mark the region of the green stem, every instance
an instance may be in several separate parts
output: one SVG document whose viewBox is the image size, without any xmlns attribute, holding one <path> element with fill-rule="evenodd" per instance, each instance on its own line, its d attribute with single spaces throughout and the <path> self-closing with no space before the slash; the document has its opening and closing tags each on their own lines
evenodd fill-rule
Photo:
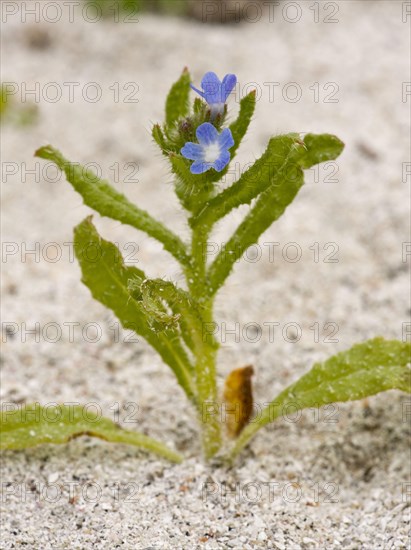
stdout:
<svg viewBox="0 0 411 550">
<path fill-rule="evenodd" d="M 170 340 L 170 338 L 163 334 L 156 336 L 155 334 L 151 339 L 146 338 L 148 342 L 159 354 L 165 363 L 170 366 L 176 377 L 178 382 L 185 392 L 190 401 L 197 407 L 198 405 L 196 395 L 196 391 L 191 373 L 191 366 L 187 356 L 179 342 Z"/>
<path fill-rule="evenodd" d="M 196 360 L 195 370 L 196 374 L 196 381 L 203 449 L 206 459 L 213 457 L 221 446 L 221 432 L 218 414 L 218 400 L 216 378 L 216 359 L 217 347 L 213 339 L 209 341 L 204 335 L 205 323 L 213 323 L 213 300 L 209 298 L 208 282 L 206 275 L 206 247 L 208 232 L 205 228 L 200 227 L 193 230 L 192 245 L 192 255 L 193 269 L 188 282 L 191 294 L 200 306 L 202 321 L 201 334 L 197 334 L 196 340 L 197 344 L 195 352 Z"/>
</svg>

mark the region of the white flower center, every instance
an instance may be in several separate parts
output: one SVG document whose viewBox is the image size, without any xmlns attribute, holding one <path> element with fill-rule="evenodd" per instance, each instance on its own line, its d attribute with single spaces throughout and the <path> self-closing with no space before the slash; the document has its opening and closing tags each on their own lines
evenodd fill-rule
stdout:
<svg viewBox="0 0 411 550">
<path fill-rule="evenodd" d="M 212 143 L 204 148 L 204 160 L 205 162 L 214 163 L 220 156 L 220 148 L 218 143 Z"/>
</svg>

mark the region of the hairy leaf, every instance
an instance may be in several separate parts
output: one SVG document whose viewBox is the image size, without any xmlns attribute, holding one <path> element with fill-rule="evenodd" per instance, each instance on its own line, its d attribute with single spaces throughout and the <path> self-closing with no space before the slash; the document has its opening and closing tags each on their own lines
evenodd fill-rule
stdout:
<svg viewBox="0 0 411 550">
<path fill-rule="evenodd" d="M 306 134 L 303 139 L 305 150 L 299 160 L 300 165 L 305 169 L 309 168 L 320 163 L 336 159 L 342 152 L 344 148 L 343 142 L 333 135 L 329 134 Z"/>
<path fill-rule="evenodd" d="M 191 80 L 189 72 L 186 67 L 180 78 L 172 87 L 167 97 L 166 104 L 166 127 L 171 128 L 179 118 L 186 116 L 188 114 L 189 104 L 190 82 Z"/>
<path fill-rule="evenodd" d="M 112 443 L 120 443 L 132 445 L 166 458 L 177 463 L 182 462 L 182 457 L 161 443 L 143 434 L 123 429 L 107 418 L 102 417 L 94 408 L 76 405 L 60 405 L 56 404 L 45 406 L 37 404 L 27 405 L 14 410 L 3 410 L 1 414 L 0 431 L 0 449 L 19 450 L 42 444 L 63 444 L 76 437 L 84 435 L 96 437 Z"/>
<path fill-rule="evenodd" d="M 191 219 L 191 226 L 205 225 L 209 227 L 234 209 L 241 205 L 248 204 L 278 179 L 278 173 L 284 169 L 284 163 L 297 164 L 305 168 L 309 168 L 315 164 L 323 162 L 337 158 L 344 148 L 344 144 L 335 136 L 327 134 L 318 135 L 308 134 L 302 140 L 298 134 L 292 133 L 271 138 L 264 153 L 235 183 L 207 202 L 197 216 Z"/>
<path fill-rule="evenodd" d="M 357 344 L 347 351 L 342 352 L 321 363 L 316 363 L 309 372 L 285 390 L 264 409 L 261 415 L 249 424 L 240 436 L 232 452 L 232 456 L 236 455 L 248 442 L 259 429 L 281 416 L 287 405 L 293 404 L 297 409 L 319 406 L 335 402 L 353 401 L 391 389 L 397 389 L 411 394 L 411 370 L 409 366 L 411 359 L 411 344 L 394 340 L 388 340 L 378 337 L 362 343 Z"/>
<path fill-rule="evenodd" d="M 145 211 L 139 208 L 129 201 L 125 196 L 114 189 L 107 181 L 99 179 L 93 172 L 76 163 L 68 162 L 59 151 L 49 145 L 39 149 L 35 154 L 38 157 L 53 161 L 65 174 L 67 179 L 82 197 L 86 205 L 94 209 L 102 216 L 106 216 L 143 231 L 163 244 L 164 248 L 185 266 L 189 263 L 184 243 L 171 231 Z"/>
<path fill-rule="evenodd" d="M 248 204 L 273 183 L 283 168 L 285 163 L 290 159 L 290 155 L 297 147 L 301 147 L 301 142 L 297 134 L 292 134 L 274 137 L 270 140 L 266 150 L 262 156 L 245 172 L 241 176 L 238 181 L 207 202 L 204 207 L 197 216 L 192 218 L 191 223 L 192 227 L 203 226 L 210 227 L 220 219 L 239 206 L 244 204 Z"/>
<path fill-rule="evenodd" d="M 180 384 L 190 399 L 195 401 L 193 384 L 190 372 L 190 362 L 176 332 L 166 330 L 159 334 L 152 330 L 150 317 L 144 309 L 142 302 L 138 301 L 129 287 L 130 280 L 146 279 L 144 272 L 133 266 L 124 265 L 120 252 L 116 246 L 100 237 L 90 219 L 87 218 L 75 228 L 74 244 L 75 252 L 82 270 L 82 281 L 90 290 L 94 298 L 113 311 L 121 322 L 124 328 L 133 330 L 147 340 L 174 372 Z"/>
<path fill-rule="evenodd" d="M 256 104 L 256 91 L 253 90 L 240 100 L 240 111 L 236 120 L 229 126 L 232 133 L 235 144 L 230 151 L 233 158 L 245 135 L 251 122 L 252 116 L 253 116 Z"/>
<path fill-rule="evenodd" d="M 214 198 L 214 213 L 212 208 L 203 210 L 204 223 L 209 224 L 224 214 L 225 199 L 227 202 L 227 211 L 244 202 L 248 203 L 257 195 L 256 201 L 251 210 L 229 240 L 210 267 L 209 271 L 210 289 L 213 294 L 220 288 L 230 273 L 234 264 L 243 254 L 248 247 L 257 243 L 261 235 L 283 214 L 287 207 L 294 199 L 304 182 L 302 165 L 310 165 L 314 158 L 329 160 L 341 152 L 343 145 L 336 137 L 327 135 L 319 136 L 308 135 L 308 145 L 294 134 L 277 137 L 270 142 L 267 157 L 256 162 L 257 167 L 255 171 L 251 168 L 245 175 L 241 184 L 234 184 L 234 190 L 223 192 L 223 199 Z M 304 161 L 306 154 L 310 159 Z"/>
<path fill-rule="evenodd" d="M 167 157 L 168 157 L 168 145 L 162 130 L 159 124 L 155 124 L 153 127 L 152 132 L 152 136 L 155 141 L 160 148 L 163 154 Z"/>
</svg>

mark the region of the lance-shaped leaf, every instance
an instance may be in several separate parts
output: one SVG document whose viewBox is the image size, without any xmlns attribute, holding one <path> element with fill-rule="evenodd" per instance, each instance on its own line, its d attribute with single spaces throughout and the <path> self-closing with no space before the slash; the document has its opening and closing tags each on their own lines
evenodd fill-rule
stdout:
<svg viewBox="0 0 411 550">
<path fill-rule="evenodd" d="M 244 204 L 248 204 L 271 185 L 278 176 L 279 172 L 283 169 L 285 163 L 290 160 L 290 153 L 301 147 L 301 141 L 297 133 L 288 135 L 278 136 L 271 139 L 264 154 L 232 185 L 207 202 L 202 210 L 190 220 L 192 227 L 204 226 L 209 228 L 232 210 Z"/>
<path fill-rule="evenodd" d="M 185 245 L 174 233 L 152 217 L 145 211 L 139 208 L 132 203 L 122 194 L 117 191 L 106 181 L 99 178 L 91 171 L 76 163 L 72 163 L 65 159 L 59 151 L 49 145 L 39 149 L 35 154 L 38 157 L 54 162 L 65 174 L 67 179 L 82 197 L 86 205 L 94 209 L 100 214 L 122 222 L 146 233 L 163 244 L 164 248 L 185 266 L 189 264 Z"/>
<path fill-rule="evenodd" d="M 108 418 L 102 417 L 100 413 L 90 407 L 78 405 L 60 405 L 56 404 L 45 406 L 36 403 L 11 410 L 3 410 L 1 414 L 0 431 L 0 450 L 20 450 L 43 444 L 63 444 L 76 437 L 84 435 L 96 437 L 108 442 L 132 445 L 156 454 L 177 463 L 182 461 L 182 456 L 173 451 L 163 444 L 143 434 L 133 431 L 123 429 Z"/>
<path fill-rule="evenodd" d="M 355 345 L 350 349 L 333 356 L 324 362 L 315 364 L 309 372 L 285 390 L 264 409 L 261 414 L 250 423 L 241 434 L 231 454 L 232 458 L 243 448 L 259 429 L 278 418 L 286 409 L 291 404 L 298 409 L 320 406 L 331 403 L 358 400 L 394 388 L 411 394 L 411 370 L 409 366 L 411 359 L 411 347 L 410 343 L 376 337 L 363 343 Z"/>
<path fill-rule="evenodd" d="M 253 90 L 240 100 L 240 110 L 237 119 L 229 126 L 232 133 L 235 144 L 231 150 L 232 159 L 233 158 L 243 139 L 247 131 L 254 113 L 256 104 L 256 91 Z"/>
<path fill-rule="evenodd" d="M 257 188 L 263 189 L 259 194 L 253 207 L 216 258 L 209 270 L 210 289 L 213 295 L 220 288 L 230 273 L 234 264 L 243 254 L 248 247 L 257 243 L 261 235 L 283 214 L 287 207 L 294 199 L 304 182 L 302 166 L 311 166 L 314 160 L 320 161 L 332 159 L 339 155 L 344 146 L 340 140 L 334 136 L 323 135 L 319 136 L 308 134 L 303 141 L 297 138 L 294 133 L 277 139 L 273 144 L 275 151 L 273 156 L 272 151 L 268 161 L 257 166 L 269 181 L 269 185 L 264 189 L 265 184 L 257 183 Z M 233 207 L 243 200 L 246 202 L 253 199 L 254 191 L 251 180 L 245 180 L 240 188 L 236 188 L 232 197 L 228 197 L 228 208 Z M 217 203 L 217 217 L 223 215 L 223 203 Z M 209 223 L 213 218 L 213 213 L 208 214 L 205 210 L 204 216 L 212 216 L 203 221 Z M 255 179 L 259 175 L 254 173 L 249 169 Z"/>
<path fill-rule="evenodd" d="M 186 67 L 178 81 L 174 83 L 167 97 L 166 104 L 166 124 L 167 128 L 171 128 L 179 118 L 187 116 L 189 108 L 190 76 L 188 69 Z"/>
<path fill-rule="evenodd" d="M 344 145 L 336 136 L 325 134 L 319 135 L 307 134 L 302 141 L 299 134 L 293 133 L 274 137 L 270 140 L 266 150 L 260 158 L 231 186 L 207 202 L 197 216 L 191 219 L 191 224 L 194 228 L 200 225 L 210 227 L 234 209 L 242 205 L 251 203 L 259 194 L 267 189 L 271 184 L 275 183 L 279 172 L 284 169 L 284 163 L 296 163 L 306 169 L 316 164 L 337 158 L 343 149 Z"/>
<path fill-rule="evenodd" d="M 306 169 L 320 163 L 336 159 L 342 152 L 344 148 L 343 142 L 335 136 L 330 134 L 306 134 L 303 140 L 305 148 L 298 161 L 303 168 Z"/>
<path fill-rule="evenodd" d="M 144 338 L 159 353 L 162 358 L 172 369 L 176 376 L 178 381 L 190 399 L 195 402 L 195 391 L 190 371 L 192 367 L 178 335 L 175 331 L 166 330 L 159 334 L 153 331 L 150 324 L 151 320 L 140 303 L 129 289 L 129 280 L 145 280 L 145 273 L 133 266 L 124 265 L 120 252 L 114 244 L 101 238 L 91 221 L 91 218 L 87 218 L 75 228 L 74 241 L 74 249 L 82 270 L 82 281 L 90 290 L 94 298 L 113 311 L 120 321 L 125 329 L 131 329 Z"/>
<path fill-rule="evenodd" d="M 155 141 L 160 148 L 163 154 L 167 157 L 168 157 L 168 145 L 165 137 L 160 125 L 156 123 L 153 127 L 152 132 L 152 136 Z"/>
</svg>

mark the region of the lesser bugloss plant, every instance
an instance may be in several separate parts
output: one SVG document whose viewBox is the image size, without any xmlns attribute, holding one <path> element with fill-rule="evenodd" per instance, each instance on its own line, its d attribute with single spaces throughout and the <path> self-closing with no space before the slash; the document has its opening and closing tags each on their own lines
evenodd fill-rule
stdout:
<svg viewBox="0 0 411 550">
<path fill-rule="evenodd" d="M 205 458 L 210 459 L 219 453 L 233 460 L 260 428 L 275 420 L 290 402 L 302 408 L 360 399 L 391 388 L 411 392 L 410 344 L 398 341 L 387 341 L 380 337 L 361 343 L 318 364 L 274 399 L 258 417 L 252 418 L 251 365 L 234 371 L 227 378 L 222 396 L 216 384 L 216 364 L 218 343 L 207 328 L 214 323 L 213 308 L 215 298 L 237 261 L 284 212 L 294 199 L 304 182 L 303 170 L 338 157 L 345 146 L 338 138 L 329 134 L 288 134 L 271 137 L 264 154 L 228 188 L 222 189 L 219 184 L 248 129 L 255 107 L 255 93 L 251 92 L 241 100 L 238 117 L 228 124 L 227 99 L 236 84 L 235 75 L 228 75 L 221 81 L 211 72 L 204 76 L 200 90 L 193 88 L 188 70 L 184 70 L 180 78 L 172 87 L 167 98 L 164 125 L 154 125 L 152 136 L 170 164 L 175 178 L 175 192 L 187 216 L 191 239 L 188 243 L 93 173 L 65 159 L 61 153 L 49 145 L 35 152 L 38 157 L 55 162 L 87 205 L 99 213 L 144 232 L 158 241 L 180 264 L 187 285 L 183 288 L 168 280 L 148 278 L 142 270 L 124 264 L 117 246 L 99 236 L 90 216 L 76 227 L 74 236 L 75 252 L 82 270 L 82 280 L 96 299 L 113 311 L 126 329 L 133 329 L 149 343 L 171 369 L 197 413 Z M 84 433 L 111 441 L 133 444 L 175 461 L 181 461 L 180 455 L 147 436 L 122 429 L 109 420 L 82 414 L 81 408 L 54 407 L 44 415 L 41 407 L 33 405 L 2 413 L 2 448 L 19 449 L 42 443 L 61 443 Z M 244 204 L 251 205 L 248 212 L 212 264 L 207 262 L 207 244 L 215 224 L 236 208 Z M 227 424 L 223 426 L 220 413 L 222 407 L 226 408 Z M 190 105 L 190 86 L 199 94 Z M 100 252 L 91 258 L 88 252 L 93 245 Z M 223 430 L 227 435 L 227 443 L 223 445 Z"/>
</svg>

